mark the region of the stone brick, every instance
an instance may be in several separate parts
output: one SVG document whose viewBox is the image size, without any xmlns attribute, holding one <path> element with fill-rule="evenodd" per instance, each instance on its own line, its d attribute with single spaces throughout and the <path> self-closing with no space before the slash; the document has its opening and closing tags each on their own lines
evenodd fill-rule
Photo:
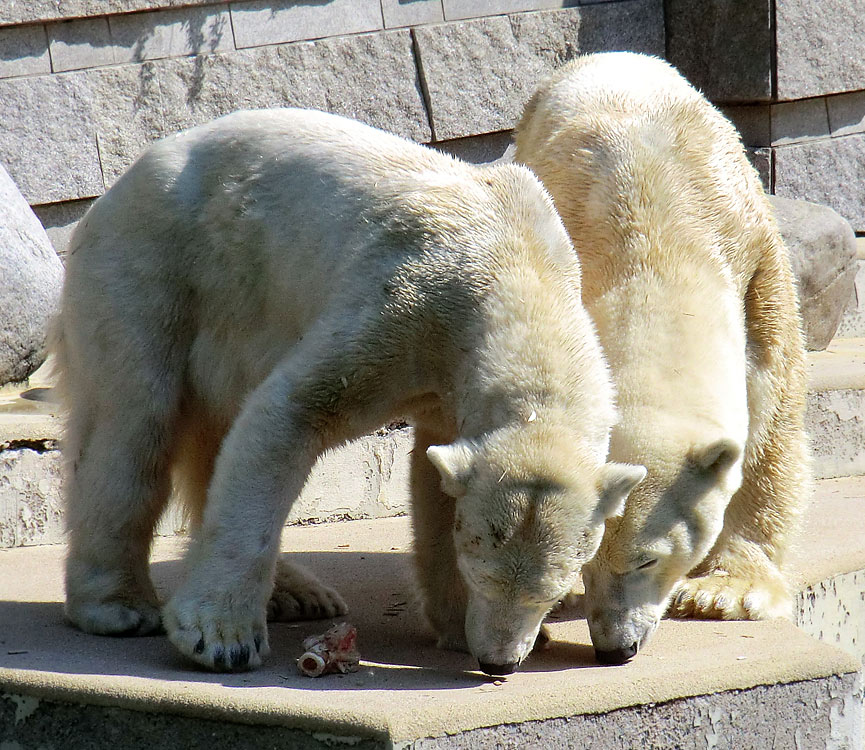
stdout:
<svg viewBox="0 0 865 750">
<path fill-rule="evenodd" d="M 19 0 L 11 2 L 7 1 L 0 3 L 0 25 L 11 25 L 43 21 L 100 16 L 146 10 L 185 6 L 194 6 L 226 3 L 228 0 Z"/>
<path fill-rule="evenodd" d="M 360 35 L 227 53 L 168 59 L 54 75 L 0 80 L 0 104 L 2 116 L 21 125 L 0 131 L 0 158 L 31 205 L 99 196 L 152 140 L 236 109 L 291 105 L 318 108 L 349 116 L 420 141 L 429 141 L 430 132 L 417 78 L 410 34 L 407 30 Z"/>
<path fill-rule="evenodd" d="M 798 198 L 831 206 L 852 224 L 855 231 L 865 231 L 865 193 L 853 187 L 865 185 L 865 133 L 775 148 L 775 194 L 793 198 Z"/>
<path fill-rule="evenodd" d="M 209 7 L 111 16 L 108 20 L 116 62 L 129 62 L 234 49 L 229 12 L 227 8 Z"/>
<path fill-rule="evenodd" d="M 47 25 L 53 72 L 61 72 L 111 64 L 115 62 L 114 49 L 111 39 L 107 18 L 86 19 L 69 21 Z"/>
<path fill-rule="evenodd" d="M 572 7 L 580 4 L 580 0 L 443 0 L 445 19 L 450 20 L 457 20 L 535 10 Z"/>
<path fill-rule="evenodd" d="M 0 130 L 0 158 L 28 201 L 37 204 L 98 196 L 105 190 L 105 180 L 110 182 L 128 165 L 146 143 L 162 135 L 159 93 L 153 80 L 151 62 L 140 65 L 108 67 L 56 75 L 0 80 L 0 104 L 4 117 L 19 124 L 16 128 Z"/>
<path fill-rule="evenodd" d="M 729 102 L 769 101 L 772 95 L 772 52 L 774 41 L 772 25 L 772 0 L 705 0 L 699 3 L 692 0 L 666 0 L 665 11 L 667 38 L 667 59 L 683 73 L 687 79 L 715 102 Z"/>
<path fill-rule="evenodd" d="M 434 138 L 444 140 L 510 129 L 516 124 L 525 103 L 540 81 L 552 70 L 578 54 L 609 49 L 626 49 L 657 54 L 663 54 L 664 39 L 662 6 L 659 0 L 629 0 L 568 9 L 494 17 L 413 29 L 424 84 L 428 95 Z"/>
<path fill-rule="evenodd" d="M 468 162 L 478 164 L 485 164 L 500 160 L 512 161 L 512 131 L 503 131 L 498 133 L 493 133 L 439 142 L 435 144 L 435 148 Z"/>
<path fill-rule="evenodd" d="M 403 0 L 382 0 L 381 4 L 385 27 L 390 28 L 430 23 L 437 23 L 444 20 L 442 0 L 411 0 L 407 2 Z"/>
<path fill-rule="evenodd" d="M 830 131 L 833 136 L 839 136 L 865 132 L 865 90 L 852 93 L 826 97 L 830 127 Z"/>
<path fill-rule="evenodd" d="M 0 103 L 3 121 L 16 123 L 16 128 L 0 128 L 0 160 L 29 203 L 43 203 L 99 195 L 104 190 L 96 142 L 92 129 L 92 102 L 88 102 L 82 73 L 0 80 Z"/>
<path fill-rule="evenodd" d="M 776 0 L 777 76 L 777 95 L 780 100 L 798 99 L 845 91 L 861 89 L 865 80 L 865 0 L 822 0 L 818 3 L 811 0 Z"/>
<path fill-rule="evenodd" d="M 24 26 L 0 28 L 0 78 L 25 75 L 36 75 L 50 73 L 51 67 L 46 32 L 44 26 L 40 24 L 33 24 Z"/>
<path fill-rule="evenodd" d="M 744 145 L 754 147 L 768 146 L 771 139 L 771 111 L 769 105 L 723 105 L 718 108 L 736 127 L 739 132 Z"/>
<path fill-rule="evenodd" d="M 75 201 L 70 201 L 32 206 L 32 209 L 42 224 L 55 251 L 64 262 L 70 235 L 80 219 L 93 203 L 95 199 L 84 199 Z"/>
<path fill-rule="evenodd" d="M 319 38 L 381 29 L 383 24 L 380 0 L 331 0 L 327 2 L 299 3 L 294 0 L 255 0 L 254 2 L 234 3 L 230 6 L 236 46 L 242 48 Z"/>
<path fill-rule="evenodd" d="M 761 181 L 763 188 L 767 193 L 772 192 L 773 188 L 772 178 L 773 174 L 773 156 L 772 149 L 768 148 L 754 148 L 746 147 L 745 152 L 746 156 L 757 171 Z"/>
<path fill-rule="evenodd" d="M 168 133 L 192 126 L 237 109 L 283 106 L 296 106 L 320 109 L 351 117 L 419 141 L 429 140 L 430 132 L 417 78 L 410 33 L 400 30 L 243 50 L 237 52 L 155 62 L 165 115 L 165 126 Z"/>
<path fill-rule="evenodd" d="M 824 97 L 808 99 L 771 105 L 771 145 L 787 144 L 828 137 L 830 132 L 827 105 Z"/>
</svg>

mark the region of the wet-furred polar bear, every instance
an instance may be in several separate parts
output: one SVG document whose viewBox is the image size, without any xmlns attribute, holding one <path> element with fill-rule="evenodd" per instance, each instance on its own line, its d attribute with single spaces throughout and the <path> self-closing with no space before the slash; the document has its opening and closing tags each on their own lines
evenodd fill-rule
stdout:
<svg viewBox="0 0 865 750">
<path fill-rule="evenodd" d="M 659 59 L 630 53 L 606 53 L 580 58 L 554 74 L 530 100 L 518 129 L 516 160 L 534 169 L 552 195 L 580 257 L 583 273 L 583 300 L 593 318 L 616 383 L 621 419 L 612 434 L 610 459 L 645 464 L 649 474 L 627 501 L 624 516 L 610 519 L 597 558 L 584 569 L 590 630 L 599 660 L 618 663 L 630 658 L 656 627 L 669 603 L 672 614 L 735 619 L 788 615 L 792 603 L 781 567 L 808 488 L 808 464 L 803 422 L 805 391 L 804 355 L 796 293 L 787 255 L 754 169 L 749 165 L 734 128 L 670 66 Z"/>
<path fill-rule="evenodd" d="M 157 630 L 161 612 L 148 572 L 148 549 L 173 474 L 197 523 L 182 585 L 162 611 L 165 631 L 182 653 L 216 670 L 255 667 L 268 653 L 266 612 L 284 618 L 333 616 L 346 610 L 338 594 L 301 569 L 277 559 L 281 527 L 317 456 L 404 413 L 417 424 L 412 470 L 412 504 L 418 572 L 427 615 L 444 646 L 468 648 L 490 674 L 512 672 L 530 651 L 544 616 L 574 582 L 580 565 L 595 553 L 607 518 L 645 473 L 644 468 L 605 463 L 614 414 L 612 385 L 592 324 L 580 301 L 580 265 L 549 197 L 529 170 L 519 166 L 475 167 L 358 123 L 324 113 L 288 109 L 236 113 L 151 146 L 83 218 L 71 243 L 58 344 L 69 421 L 66 441 L 69 544 L 66 612 L 71 621 L 89 633 L 138 634 Z"/>
</svg>

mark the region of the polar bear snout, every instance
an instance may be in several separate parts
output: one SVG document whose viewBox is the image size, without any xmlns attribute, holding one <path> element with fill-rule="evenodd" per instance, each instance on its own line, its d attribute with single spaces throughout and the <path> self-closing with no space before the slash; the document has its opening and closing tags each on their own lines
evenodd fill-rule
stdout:
<svg viewBox="0 0 865 750">
<path fill-rule="evenodd" d="M 517 662 L 511 662 L 503 664 L 493 664 L 482 661 L 479 660 L 479 669 L 490 676 L 504 676 L 512 674 L 517 670 L 519 663 Z"/>
<path fill-rule="evenodd" d="M 620 665 L 625 663 L 635 656 L 639 648 L 639 644 L 635 642 L 628 647 L 607 651 L 596 648 L 595 653 L 597 661 L 603 665 Z"/>
<path fill-rule="evenodd" d="M 600 611 L 590 611 L 587 618 L 597 661 L 604 665 L 621 665 L 632 659 L 649 640 L 659 624 L 660 617 L 655 615 L 652 605 L 631 610 Z"/>
<path fill-rule="evenodd" d="M 470 595 L 466 615 L 466 637 L 470 653 L 477 659 L 480 669 L 489 675 L 498 676 L 514 673 L 533 648 L 540 632 L 542 622 L 549 607 L 527 607 L 504 601 L 495 601 L 473 591 Z"/>
</svg>

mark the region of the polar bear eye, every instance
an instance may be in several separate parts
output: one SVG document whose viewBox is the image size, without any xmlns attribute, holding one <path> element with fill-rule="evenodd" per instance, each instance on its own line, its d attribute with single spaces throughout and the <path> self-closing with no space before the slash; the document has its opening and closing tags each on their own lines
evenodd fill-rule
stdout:
<svg viewBox="0 0 865 750">
<path fill-rule="evenodd" d="M 657 559 L 653 559 L 645 562 L 638 566 L 637 566 L 636 570 L 644 570 L 649 569 L 657 565 L 658 561 Z"/>
</svg>

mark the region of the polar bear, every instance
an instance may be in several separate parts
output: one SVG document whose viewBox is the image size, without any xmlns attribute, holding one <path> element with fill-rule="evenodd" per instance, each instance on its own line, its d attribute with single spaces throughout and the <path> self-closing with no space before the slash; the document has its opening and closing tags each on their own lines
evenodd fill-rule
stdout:
<svg viewBox="0 0 865 750">
<path fill-rule="evenodd" d="M 609 520 L 598 555 L 583 571 L 591 636 L 600 662 L 622 663 L 631 657 L 653 632 L 669 604 L 672 615 L 735 619 L 788 615 L 792 603 L 782 564 L 808 491 L 809 473 L 803 417 L 806 388 L 804 354 L 796 292 L 786 251 L 754 169 L 749 165 L 734 128 L 665 61 L 634 53 L 606 53 L 581 57 L 552 75 L 532 97 L 517 128 L 515 159 L 535 171 L 550 192 L 580 257 L 583 271 L 583 299 L 596 325 L 618 390 L 621 419 L 611 436 L 611 460 L 645 464 L 649 475 L 628 500 L 623 516 Z"/>
<path fill-rule="evenodd" d="M 487 673 L 508 674 L 526 657 L 551 606 L 574 584 L 580 565 L 595 553 L 608 518 L 646 470 L 605 461 L 615 415 L 611 380 L 593 326 L 580 301 L 580 265 L 549 197 L 529 170 L 519 166 L 475 167 L 350 120 L 319 112 L 287 109 L 236 113 L 154 144 L 87 213 L 71 241 L 57 344 L 69 417 L 66 441 L 69 545 L 66 614 L 73 624 L 92 634 L 143 634 L 160 628 L 160 606 L 148 573 L 148 549 L 173 476 L 196 522 L 184 580 L 161 614 L 168 636 L 184 655 L 214 670 L 255 668 L 268 653 L 266 612 L 285 618 L 336 616 L 347 609 L 338 594 L 301 569 L 278 559 L 280 528 L 320 453 L 405 414 L 416 424 L 411 491 L 418 575 L 426 613 L 443 646 L 468 649 Z"/>
</svg>

